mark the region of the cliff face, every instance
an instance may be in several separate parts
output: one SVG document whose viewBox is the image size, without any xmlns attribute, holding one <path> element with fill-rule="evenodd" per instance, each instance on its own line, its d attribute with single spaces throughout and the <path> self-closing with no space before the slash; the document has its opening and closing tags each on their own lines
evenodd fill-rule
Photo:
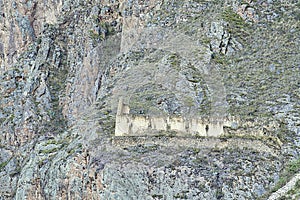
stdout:
<svg viewBox="0 0 300 200">
<path fill-rule="evenodd" d="M 296 175 L 300 168 L 299 155 L 300 133 L 300 95 L 299 18 L 300 4 L 296 1 L 238 1 L 234 0 L 220 1 L 158 1 L 104 0 L 42 1 L 38 0 L 18 1 L 0 0 L 0 165 L 0 199 L 236 199 L 265 199 L 291 179 L 293 184 L 278 195 L 290 199 L 299 197 L 299 182 Z M 231 125 L 226 131 L 228 136 L 221 138 L 139 137 L 123 138 L 113 137 L 118 101 L 121 96 L 127 101 L 132 115 L 167 115 L 213 117 L 236 117 L 245 123 Z"/>
</svg>

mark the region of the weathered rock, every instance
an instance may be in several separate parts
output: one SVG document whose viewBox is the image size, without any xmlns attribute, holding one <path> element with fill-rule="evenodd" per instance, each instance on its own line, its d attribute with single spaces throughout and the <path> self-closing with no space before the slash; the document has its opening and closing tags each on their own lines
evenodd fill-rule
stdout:
<svg viewBox="0 0 300 200">
<path fill-rule="evenodd" d="M 273 1 L 183 1 L 91 0 L 43 1 L 39 0 L 17 1 L 0 0 L 0 190 L 0 199 L 224 199 L 254 199 L 267 197 L 280 179 L 288 181 L 299 168 L 299 162 L 288 164 L 291 159 L 299 159 L 300 128 L 299 63 L 299 4 L 291 0 L 280 3 Z M 234 116 L 245 123 L 227 126 L 228 137 L 215 139 L 207 138 L 183 138 L 151 137 L 118 139 L 113 137 L 117 102 L 120 96 L 125 96 L 129 101 L 132 114 L 196 115 L 219 117 Z M 284 195 L 290 198 L 296 198 L 292 191 Z"/>
</svg>

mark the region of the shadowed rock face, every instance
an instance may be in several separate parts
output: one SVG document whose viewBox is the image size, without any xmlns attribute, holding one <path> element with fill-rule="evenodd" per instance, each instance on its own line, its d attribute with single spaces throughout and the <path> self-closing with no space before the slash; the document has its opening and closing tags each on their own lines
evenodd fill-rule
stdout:
<svg viewBox="0 0 300 200">
<path fill-rule="evenodd" d="M 293 177 L 299 170 L 300 119 L 299 50 L 299 4 L 295 1 L 193 1 L 171 1 L 103 0 L 44 1 L 38 0 L 18 1 L 0 0 L 0 195 L 0 199 L 196 199 L 265 199 L 291 179 L 294 184 L 298 176 Z M 129 103 L 131 115 L 165 116 L 169 115 L 193 117 L 218 118 L 235 116 L 242 123 L 234 123 L 223 129 L 227 136 L 220 138 L 146 137 L 114 138 L 114 133 L 119 96 Z M 297 183 L 294 188 L 279 195 L 289 199 L 298 199 Z"/>
<path fill-rule="evenodd" d="M 0 62 L 1 68 L 6 70 L 10 68 L 16 61 L 20 55 L 31 43 L 35 41 L 37 36 L 41 34 L 45 26 L 49 24 L 53 24 L 57 23 L 58 19 L 58 14 L 62 9 L 62 3 L 60 0 L 56 1 L 20 1 L 22 0 L 12 1 L 2 0 L 0 3 L 1 11 L 0 9 L 1 15 L 0 22 L 2 29 L 0 33 L 1 39 L 0 46 L 3 48 L 0 48 L 1 55 Z"/>
</svg>

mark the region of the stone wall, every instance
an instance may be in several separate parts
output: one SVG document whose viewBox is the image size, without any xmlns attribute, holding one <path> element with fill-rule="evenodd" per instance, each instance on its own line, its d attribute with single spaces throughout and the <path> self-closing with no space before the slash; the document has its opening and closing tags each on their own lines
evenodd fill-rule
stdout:
<svg viewBox="0 0 300 200">
<path fill-rule="evenodd" d="M 129 107 L 123 103 L 123 99 L 121 99 L 118 105 L 118 109 L 116 117 L 115 136 L 134 136 L 157 135 L 165 135 L 188 136 L 199 136 L 218 137 L 224 134 L 223 126 L 229 126 L 230 121 L 222 118 L 218 119 L 204 119 L 199 117 L 191 118 L 187 118 L 179 116 L 135 116 L 129 114 Z"/>
<path fill-rule="evenodd" d="M 134 136 L 151 135 L 155 135 L 170 134 L 180 136 L 211 136 L 215 137 L 220 136 L 224 133 L 223 129 L 224 123 L 223 121 L 212 121 L 206 120 L 199 118 L 188 118 L 168 116 L 164 117 L 138 116 L 133 116 L 128 114 L 126 115 L 117 115 L 116 120 L 115 136 Z"/>
</svg>

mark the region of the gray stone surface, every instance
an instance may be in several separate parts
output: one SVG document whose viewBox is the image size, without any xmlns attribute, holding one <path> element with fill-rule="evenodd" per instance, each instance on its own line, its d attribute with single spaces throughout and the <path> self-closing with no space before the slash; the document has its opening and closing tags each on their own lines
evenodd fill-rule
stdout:
<svg viewBox="0 0 300 200">
<path fill-rule="evenodd" d="M 289 0 L 282 3 L 274 1 L 185 1 L 90 0 L 42 1 L 0 0 L 0 199 L 133 199 L 264 199 L 294 177 L 295 171 L 299 170 L 299 119 L 300 100 L 299 79 L 299 3 Z M 232 116 L 241 119 L 245 123 L 227 127 L 228 137 L 219 138 L 220 143 L 208 138 L 151 138 L 127 138 L 118 141 L 113 137 L 116 109 L 118 97 L 125 94 L 131 101 L 132 114 L 150 113 L 188 115 L 200 114 L 204 116 Z M 297 199 L 297 183 L 282 195 L 289 199 Z M 259 129 L 259 136 L 254 134 Z"/>
</svg>

